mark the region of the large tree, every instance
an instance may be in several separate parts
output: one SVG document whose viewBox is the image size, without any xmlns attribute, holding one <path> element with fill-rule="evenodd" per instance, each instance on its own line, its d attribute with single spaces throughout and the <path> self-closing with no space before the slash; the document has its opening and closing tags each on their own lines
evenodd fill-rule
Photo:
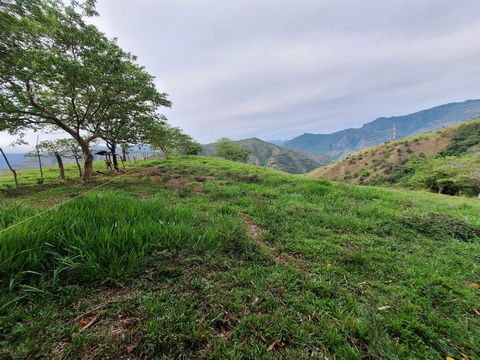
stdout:
<svg viewBox="0 0 480 360">
<path fill-rule="evenodd" d="M 130 129 L 135 128 L 137 119 L 153 118 L 157 107 L 170 105 L 165 95 L 156 90 L 151 76 L 141 67 L 135 63 L 135 57 L 121 49 L 115 41 L 110 41 L 94 26 L 86 23 L 78 6 L 64 6 L 63 2 L 54 0 L 17 0 L 13 2 L 0 0 L 2 7 L 0 13 L 0 103 L 0 128 L 16 134 L 26 129 L 54 128 L 63 130 L 78 142 L 84 157 L 83 181 L 92 181 L 93 157 L 89 144 L 104 134 L 111 133 L 110 129 L 120 122 L 126 122 Z M 89 15 L 93 12 L 90 1 L 83 7 Z M 125 141 L 123 137 L 115 141 Z"/>
</svg>

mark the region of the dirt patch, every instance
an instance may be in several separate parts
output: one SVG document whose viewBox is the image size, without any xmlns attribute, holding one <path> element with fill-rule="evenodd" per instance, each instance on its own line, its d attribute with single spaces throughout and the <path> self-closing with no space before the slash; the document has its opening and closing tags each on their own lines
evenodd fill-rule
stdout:
<svg viewBox="0 0 480 360">
<path fill-rule="evenodd" d="M 132 331 L 137 324 L 139 320 L 131 313 L 109 314 L 109 310 L 118 303 L 125 300 L 125 297 L 133 294 L 136 292 L 128 287 L 122 288 L 112 288 L 108 287 L 100 290 L 87 300 L 89 304 L 96 304 L 64 324 L 67 326 L 75 324 L 78 325 L 78 330 L 74 330 L 75 333 L 89 332 L 93 332 L 100 336 L 98 342 L 94 345 L 91 344 L 76 351 L 76 356 L 80 359 L 95 358 L 95 351 L 104 344 L 110 343 L 114 339 L 123 343 L 122 347 L 126 352 L 118 358 L 124 359 L 137 358 L 133 355 L 140 340 L 139 336 L 131 335 Z M 66 353 L 71 345 L 71 343 L 68 339 L 64 338 L 54 346 L 51 353 L 51 358 L 58 359 L 65 358 Z M 81 305 L 77 302 L 76 307 Z"/>
<path fill-rule="evenodd" d="M 257 241 L 266 230 L 255 224 L 248 215 L 244 214 L 241 214 L 241 218 L 249 233 L 252 238 Z"/>
<path fill-rule="evenodd" d="M 263 234 L 267 231 L 253 222 L 251 218 L 246 214 L 242 213 L 240 216 L 250 235 L 261 252 L 269 257 L 273 261 L 277 264 L 281 264 L 301 270 L 305 272 L 310 273 L 306 263 L 301 257 L 278 252 L 275 247 L 270 245 L 261 240 Z"/>
</svg>

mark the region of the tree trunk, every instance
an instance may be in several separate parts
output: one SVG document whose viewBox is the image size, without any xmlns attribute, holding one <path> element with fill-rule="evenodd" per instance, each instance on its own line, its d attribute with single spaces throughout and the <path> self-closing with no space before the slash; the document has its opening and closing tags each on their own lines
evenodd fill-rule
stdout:
<svg viewBox="0 0 480 360">
<path fill-rule="evenodd" d="M 168 149 L 165 147 L 160 149 L 162 150 L 165 160 L 166 159 L 168 159 Z"/>
<path fill-rule="evenodd" d="M 78 160 L 79 160 L 77 156 L 75 156 L 75 158 L 76 164 L 79 172 L 79 176 L 81 179 L 82 175 L 82 170 L 80 164 Z"/>
<path fill-rule="evenodd" d="M 83 182 L 92 182 L 93 178 L 93 156 L 90 150 L 88 142 L 82 141 L 81 140 L 80 144 L 84 158 L 84 169 L 82 177 Z"/>
<path fill-rule="evenodd" d="M 118 161 L 116 151 L 116 143 L 112 143 L 111 148 L 111 152 L 112 156 L 113 166 L 115 171 L 118 171 L 119 169 Z"/>
<path fill-rule="evenodd" d="M 61 181 L 65 181 L 66 180 L 65 175 L 64 167 L 62 159 L 59 153 L 55 151 L 54 154 L 56 158 L 59 168 L 59 177 Z"/>
<path fill-rule="evenodd" d="M 37 140 L 36 149 L 38 160 L 40 172 L 41 178 L 41 182 L 43 185 L 44 181 L 43 170 L 41 158 L 40 152 L 38 146 L 38 137 L 37 135 Z"/>
<path fill-rule="evenodd" d="M 13 174 L 16 188 L 20 187 L 19 186 L 16 172 L 12 167 L 5 154 L 2 148 L 0 148 L 0 152 L 1 152 L 4 158 L 7 165 Z"/>
<path fill-rule="evenodd" d="M 110 151 L 111 155 L 111 162 L 113 165 L 113 169 L 116 171 L 120 170 L 119 169 L 117 156 L 116 151 L 116 149 L 117 147 L 115 142 L 107 142 L 107 147 Z"/>
<path fill-rule="evenodd" d="M 127 161 L 127 157 L 126 150 L 127 150 L 125 146 L 122 146 L 122 161 L 125 162 Z"/>
</svg>

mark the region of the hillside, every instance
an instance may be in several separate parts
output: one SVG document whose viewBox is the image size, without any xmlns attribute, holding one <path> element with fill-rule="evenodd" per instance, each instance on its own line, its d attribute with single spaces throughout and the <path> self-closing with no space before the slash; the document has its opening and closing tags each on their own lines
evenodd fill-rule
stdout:
<svg viewBox="0 0 480 360">
<path fill-rule="evenodd" d="M 284 144 L 285 148 L 293 149 L 325 157 L 331 161 L 342 159 L 352 152 L 381 143 L 392 140 L 394 125 L 397 138 L 413 135 L 435 130 L 480 116 L 480 100 L 469 100 L 461 103 L 452 103 L 439 106 L 408 115 L 385 118 L 381 117 L 358 128 L 347 129 L 330 134 L 304 134 L 293 139 Z"/>
<path fill-rule="evenodd" d="M 395 183 L 406 187 L 428 189 L 454 195 L 462 193 L 477 196 L 480 190 L 480 125 L 480 118 L 433 132 L 386 143 L 351 154 L 346 159 L 315 170 L 311 173 L 313 177 L 347 182 L 355 184 L 378 184 Z"/>
<path fill-rule="evenodd" d="M 256 165 L 269 167 L 275 169 L 294 174 L 301 174 L 306 173 L 323 165 L 327 162 L 318 157 L 310 156 L 297 151 L 286 149 L 274 144 L 269 143 L 256 138 L 252 138 L 235 141 L 247 148 L 251 151 L 251 155 L 249 163 Z M 215 143 L 204 146 L 203 155 L 212 155 L 215 151 Z"/>
<path fill-rule="evenodd" d="M 97 175 L 95 184 L 83 185 L 73 179 L 64 185 L 52 182 L 34 186 L 33 171 L 20 173 L 21 184 L 32 184 L 17 190 L 7 189 L 0 197 L 0 358 L 78 358 L 82 359 L 173 358 L 223 359 L 228 358 L 321 358 L 338 359 L 383 358 L 479 358 L 480 329 L 480 285 L 478 255 L 480 248 L 480 202 L 472 199 L 447 197 L 435 194 L 355 186 L 316 180 L 258 167 L 201 156 L 130 164 L 124 176 Z M 4 187 L 11 178 L 0 175 Z"/>
</svg>

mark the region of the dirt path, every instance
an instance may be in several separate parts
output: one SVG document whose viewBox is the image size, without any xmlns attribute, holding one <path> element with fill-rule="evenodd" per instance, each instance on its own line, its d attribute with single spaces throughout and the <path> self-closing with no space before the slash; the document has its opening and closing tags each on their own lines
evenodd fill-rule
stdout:
<svg viewBox="0 0 480 360">
<path fill-rule="evenodd" d="M 241 212 L 240 216 L 250 235 L 261 252 L 269 257 L 273 261 L 278 265 L 280 264 L 306 272 L 311 273 L 307 263 L 301 259 L 295 257 L 287 254 L 278 252 L 275 247 L 266 243 L 262 239 L 262 235 L 267 231 L 253 222 L 249 215 Z"/>
</svg>

